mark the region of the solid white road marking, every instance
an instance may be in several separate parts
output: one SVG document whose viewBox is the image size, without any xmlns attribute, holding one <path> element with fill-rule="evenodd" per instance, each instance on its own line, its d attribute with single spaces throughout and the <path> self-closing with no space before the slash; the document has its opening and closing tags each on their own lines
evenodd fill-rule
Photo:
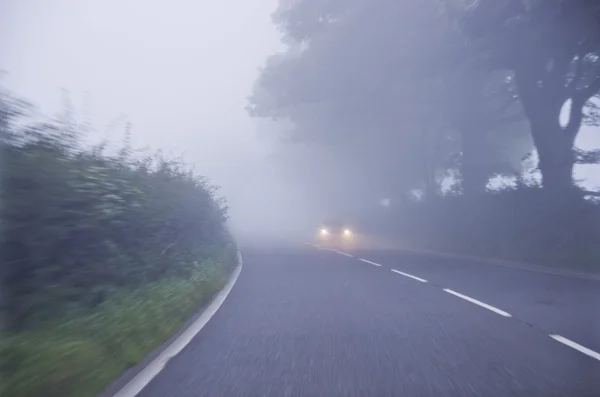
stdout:
<svg viewBox="0 0 600 397">
<path fill-rule="evenodd" d="M 174 357 L 186 347 L 191 341 L 208 322 L 221 306 L 235 284 L 242 269 L 242 256 L 238 250 L 238 265 L 229 281 L 222 291 L 215 297 L 211 303 L 193 324 L 187 329 L 169 346 L 155 359 L 149 363 L 149 364 L 118 392 L 113 397 L 136 397 L 152 379 L 160 373 L 170 359 Z"/>
<path fill-rule="evenodd" d="M 353 255 L 337 250 L 334 251 L 342 255 L 349 257 L 353 257 Z"/>
<path fill-rule="evenodd" d="M 359 258 L 360 261 L 364 261 L 362 262 L 368 263 L 375 266 L 381 267 L 382 265 L 375 262 L 373 262 L 369 260 L 361 258 Z"/>
<path fill-rule="evenodd" d="M 444 291 L 456 296 L 487 309 L 501 315 L 505 317 L 512 317 L 511 314 L 496 308 L 492 306 L 467 296 L 454 291 L 450 289 L 443 289 Z"/>
<path fill-rule="evenodd" d="M 581 352 L 582 353 L 587 355 L 595 359 L 600 361 L 600 353 L 596 352 L 568 339 L 556 334 L 552 335 L 551 333 L 550 337 L 568 346 Z"/>
<path fill-rule="evenodd" d="M 422 282 L 426 283 L 428 281 L 424 279 L 419 277 L 418 277 L 402 272 L 395 269 L 391 269 L 391 271 L 416 280 Z"/>
</svg>

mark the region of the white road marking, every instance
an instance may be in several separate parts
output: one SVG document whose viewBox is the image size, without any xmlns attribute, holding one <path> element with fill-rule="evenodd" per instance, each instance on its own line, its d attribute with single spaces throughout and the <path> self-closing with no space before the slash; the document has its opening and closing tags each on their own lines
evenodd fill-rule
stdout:
<svg viewBox="0 0 600 397">
<path fill-rule="evenodd" d="M 307 241 L 305 241 L 304 244 L 309 245 L 312 247 L 319 249 L 321 249 L 321 247 L 316 244 L 310 243 Z"/>
<path fill-rule="evenodd" d="M 320 246 L 319 245 L 308 242 L 306 242 L 304 243 L 315 248 L 319 250 L 331 250 Z"/>
<path fill-rule="evenodd" d="M 454 291 L 450 289 L 443 289 L 444 291 L 456 296 L 487 309 L 501 315 L 505 317 L 513 317 L 508 313 L 492 306 L 467 296 Z"/>
<path fill-rule="evenodd" d="M 353 257 L 353 255 L 337 250 L 333 250 L 336 252 L 342 255 L 349 257 Z"/>
<path fill-rule="evenodd" d="M 568 346 L 581 352 L 582 353 L 587 355 L 595 359 L 600 361 L 600 353 L 596 352 L 568 339 L 556 334 L 552 335 L 551 333 L 550 337 Z"/>
<path fill-rule="evenodd" d="M 424 279 L 419 277 L 418 277 L 402 272 L 395 269 L 391 269 L 391 271 L 416 280 L 421 282 L 425 283 L 428 281 Z"/>
<path fill-rule="evenodd" d="M 242 269 L 242 256 L 238 250 L 238 265 L 229 281 L 222 291 L 215 297 L 211 303 L 194 323 L 187 329 L 169 346 L 155 359 L 151 362 L 128 383 L 119 391 L 113 397 L 136 397 L 165 366 L 167 362 L 181 352 L 202 329 L 221 306 L 235 284 Z"/>
<path fill-rule="evenodd" d="M 369 260 L 361 258 L 359 258 L 360 261 L 364 261 L 362 262 L 368 263 L 375 266 L 381 267 L 382 265 L 375 262 L 373 262 Z"/>
</svg>

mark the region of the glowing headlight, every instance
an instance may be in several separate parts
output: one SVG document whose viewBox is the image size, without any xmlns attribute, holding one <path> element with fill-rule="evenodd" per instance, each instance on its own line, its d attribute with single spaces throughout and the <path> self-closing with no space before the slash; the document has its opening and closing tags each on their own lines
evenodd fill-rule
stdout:
<svg viewBox="0 0 600 397">
<path fill-rule="evenodd" d="M 346 229 L 343 231 L 344 235 L 348 236 L 352 234 L 352 232 L 348 229 Z"/>
<path fill-rule="evenodd" d="M 327 235 L 329 233 L 327 229 L 324 228 L 320 230 L 320 234 L 323 235 Z"/>
</svg>

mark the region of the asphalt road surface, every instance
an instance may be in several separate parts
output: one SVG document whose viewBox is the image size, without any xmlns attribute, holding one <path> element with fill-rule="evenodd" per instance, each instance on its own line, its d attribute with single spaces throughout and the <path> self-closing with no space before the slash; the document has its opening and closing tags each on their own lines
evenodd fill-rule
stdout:
<svg viewBox="0 0 600 397">
<path fill-rule="evenodd" d="M 600 282 L 518 269 L 452 260 L 431 259 L 388 250 L 322 250 L 308 244 L 270 246 L 243 248 L 244 267 L 235 286 L 221 308 L 201 332 L 140 393 L 141 397 L 261 396 L 349 396 L 522 397 L 600 397 L 600 298 Z"/>
</svg>

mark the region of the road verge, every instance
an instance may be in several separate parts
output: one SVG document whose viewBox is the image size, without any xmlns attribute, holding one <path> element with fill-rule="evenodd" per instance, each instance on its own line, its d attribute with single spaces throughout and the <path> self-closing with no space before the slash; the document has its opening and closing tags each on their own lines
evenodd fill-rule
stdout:
<svg viewBox="0 0 600 397">
<path fill-rule="evenodd" d="M 170 278 L 147 284 L 136 289 L 121 291 L 91 312 L 60 319 L 35 330 L 0 335 L 0 376 L 0 396 L 21 397 L 63 397 L 70 396 L 85 397 L 112 396 L 136 378 L 137 385 L 144 368 L 157 360 L 163 366 L 185 346 L 216 311 L 233 285 L 241 269 L 240 255 L 238 251 L 237 263 L 230 265 L 210 260 L 202 262 L 189 278 Z M 119 396 L 132 396 L 129 388 Z"/>
<path fill-rule="evenodd" d="M 111 389 L 117 389 L 116 394 L 109 390 L 105 391 L 100 397 L 108 396 L 121 397 L 135 397 L 144 389 L 153 378 L 161 372 L 165 365 L 188 345 L 195 336 L 199 333 L 221 306 L 231 291 L 237 280 L 243 265 L 243 260 L 239 249 L 237 253 L 238 262 L 227 283 L 219 293 L 209 302 L 192 318 L 185 325 L 179 332 L 148 356 L 148 358 L 120 378 Z M 122 383 L 126 383 L 121 387 Z"/>
</svg>

